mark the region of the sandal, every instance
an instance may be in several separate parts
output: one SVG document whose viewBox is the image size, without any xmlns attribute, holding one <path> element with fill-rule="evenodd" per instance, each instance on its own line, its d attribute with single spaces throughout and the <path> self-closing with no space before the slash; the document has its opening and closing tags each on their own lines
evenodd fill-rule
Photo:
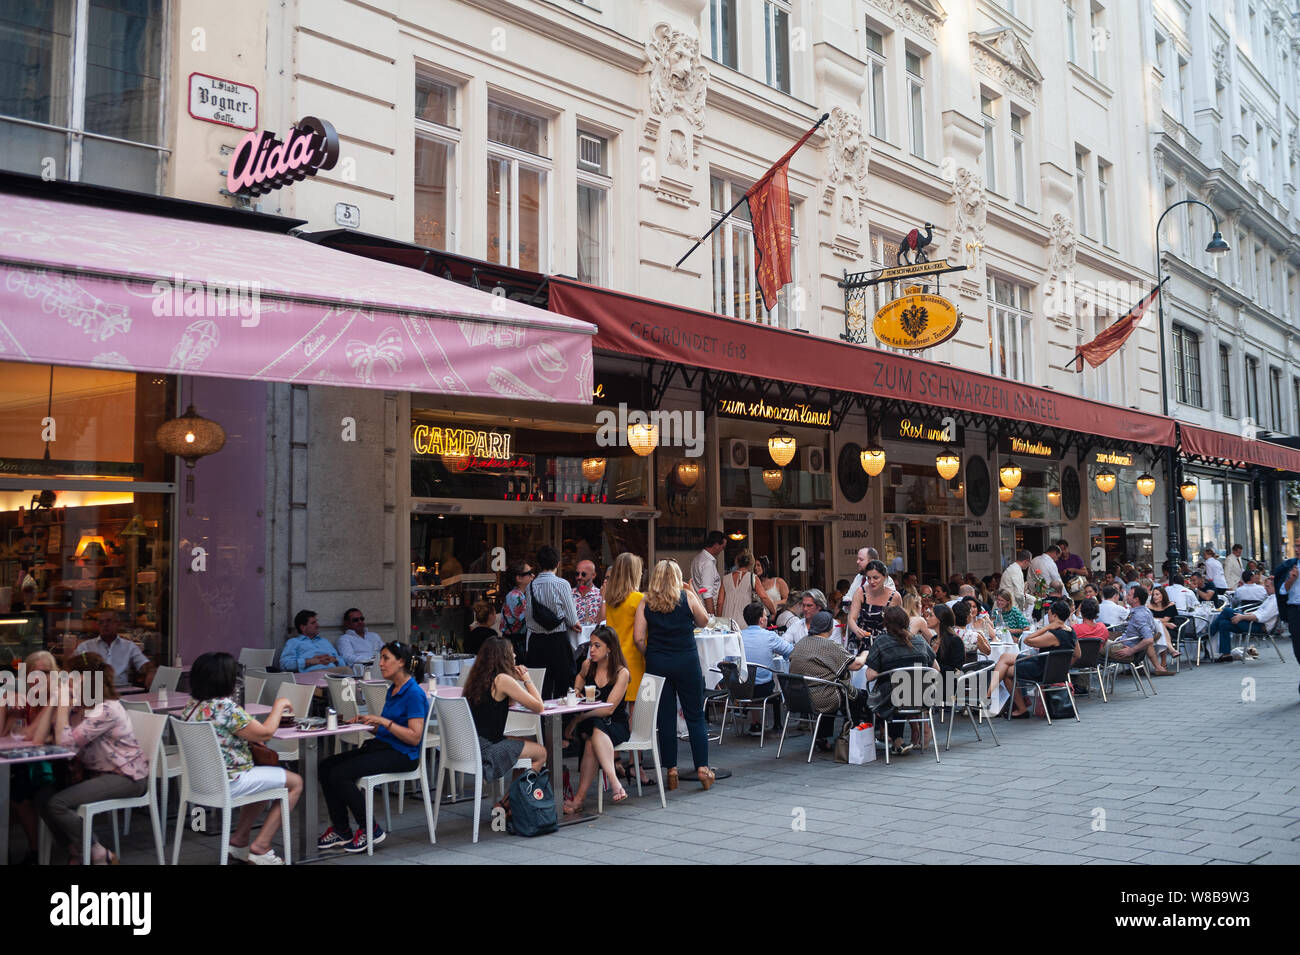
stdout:
<svg viewBox="0 0 1300 955">
<path fill-rule="evenodd" d="M 576 800 L 565 800 L 563 807 L 563 815 L 574 815 L 579 813 L 583 810 L 584 802 L 580 802 Z"/>
<path fill-rule="evenodd" d="M 626 800 L 628 797 L 628 792 L 622 787 L 621 787 L 611 796 L 611 802 L 615 803 L 619 803 Z"/>
</svg>

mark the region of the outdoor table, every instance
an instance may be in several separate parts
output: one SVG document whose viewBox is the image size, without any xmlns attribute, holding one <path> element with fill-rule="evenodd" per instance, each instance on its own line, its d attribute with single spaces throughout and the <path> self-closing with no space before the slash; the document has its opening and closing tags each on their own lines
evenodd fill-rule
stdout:
<svg viewBox="0 0 1300 955">
<path fill-rule="evenodd" d="M 584 699 L 571 707 L 563 699 L 544 702 L 545 709 L 541 716 L 547 718 L 549 724 L 550 748 L 547 765 L 550 774 L 553 791 L 559 794 L 556 802 L 558 825 L 563 826 L 592 820 L 596 816 L 587 814 L 565 817 L 563 813 L 563 716 L 594 710 L 607 705 L 603 702 L 586 703 Z M 513 703 L 510 707 L 511 711 L 529 713 L 533 712 L 517 703 Z"/>
<path fill-rule="evenodd" d="M 10 780 L 10 767 L 23 764 L 47 761 L 67 760 L 75 756 L 75 751 L 69 748 L 59 747 L 52 752 L 36 756 L 6 756 L 9 751 L 29 748 L 35 745 L 25 739 L 8 736 L 0 738 L 0 865 L 8 865 L 8 859 Z"/>
<path fill-rule="evenodd" d="M 192 695 L 182 692 L 174 691 L 168 693 L 166 704 L 159 704 L 159 694 L 155 693 L 140 694 L 132 697 L 132 701 L 144 702 L 149 704 L 154 713 L 174 713 L 183 710 L 192 701 Z M 248 703 L 243 708 L 250 716 L 259 717 L 267 715 L 271 712 L 271 706 L 258 703 Z"/>
<path fill-rule="evenodd" d="M 706 688 L 715 688 L 722 678 L 718 674 L 718 664 L 730 657 L 739 657 L 739 674 L 742 679 L 746 676 L 747 661 L 745 657 L 743 641 L 739 633 L 731 631 L 713 631 L 707 630 L 696 633 L 695 639 Z"/>
<path fill-rule="evenodd" d="M 319 688 L 325 688 L 328 684 L 326 678 L 326 671 L 312 671 L 303 673 L 294 673 L 294 681 L 300 685 L 307 685 Z"/>
<path fill-rule="evenodd" d="M 297 845 L 294 854 L 294 859 L 309 862 L 320 857 L 311 838 L 319 834 L 319 798 L 317 772 L 318 758 L 318 741 L 323 737 L 328 738 L 363 731 L 373 731 L 372 727 L 355 723 L 342 723 L 334 730 L 324 729 L 301 732 L 294 724 L 282 727 L 273 734 L 275 739 L 299 743 L 299 769 L 305 782 L 295 822 Z"/>
</svg>

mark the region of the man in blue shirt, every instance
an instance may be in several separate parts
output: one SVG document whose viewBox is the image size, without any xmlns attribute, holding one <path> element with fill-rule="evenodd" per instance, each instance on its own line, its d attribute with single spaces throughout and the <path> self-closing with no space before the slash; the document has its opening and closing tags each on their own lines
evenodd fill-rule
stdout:
<svg viewBox="0 0 1300 955">
<path fill-rule="evenodd" d="M 1148 594 L 1145 588 L 1139 585 L 1128 590 L 1129 615 L 1125 623 L 1125 631 L 1110 645 L 1110 659 L 1127 662 L 1146 655 L 1151 665 L 1151 672 L 1155 675 L 1172 675 L 1169 671 L 1160 666 L 1155 649 L 1155 622 L 1152 613 L 1146 606 Z"/>
<path fill-rule="evenodd" d="M 319 636 L 319 627 L 316 612 L 309 610 L 301 610 L 295 615 L 294 624 L 299 635 L 289 640 L 281 652 L 280 669 L 284 671 L 305 672 L 341 666 L 333 645 L 326 639 Z"/>
<path fill-rule="evenodd" d="M 765 698 L 775 692 L 776 685 L 771 671 L 777 667 L 776 658 L 781 657 L 787 662 L 794 647 L 775 632 L 767 629 L 768 617 L 766 608 L 760 602 L 751 602 L 742 611 L 746 626 L 741 635 L 747 663 L 757 665 L 753 695 L 755 699 Z M 751 711 L 750 734 L 759 734 L 761 730 L 757 717 L 761 717 L 762 711 Z M 780 669 L 788 670 L 788 664 Z"/>
<path fill-rule="evenodd" d="M 1276 570 L 1274 576 L 1275 590 L 1280 610 L 1284 606 L 1288 628 L 1292 638 L 1293 652 L 1300 663 L 1300 539 L 1295 542 L 1297 557 L 1284 561 Z"/>
<path fill-rule="evenodd" d="M 338 654 L 345 666 L 352 666 L 357 663 L 371 663 L 377 660 L 384 643 L 377 634 L 366 629 L 365 618 L 358 608 L 350 608 L 344 613 L 343 620 L 345 631 L 338 640 Z"/>
</svg>

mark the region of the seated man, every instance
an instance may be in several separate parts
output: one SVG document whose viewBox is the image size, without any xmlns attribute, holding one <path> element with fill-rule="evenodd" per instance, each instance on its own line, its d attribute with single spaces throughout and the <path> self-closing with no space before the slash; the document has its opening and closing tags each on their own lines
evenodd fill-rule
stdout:
<svg viewBox="0 0 1300 955">
<path fill-rule="evenodd" d="M 98 655 L 112 668 L 115 686 L 120 688 L 131 684 L 130 676 L 133 670 L 138 674 L 139 683 L 147 687 L 151 682 L 156 667 L 134 641 L 118 636 L 121 620 L 120 612 L 110 609 L 99 610 L 96 619 L 99 637 L 84 641 L 77 645 L 74 652 L 78 654 L 85 653 Z"/>
<path fill-rule="evenodd" d="M 357 663 L 369 664 L 378 660 L 379 654 L 384 644 L 379 635 L 366 629 L 364 616 L 358 608 L 350 608 L 343 614 L 343 624 L 346 629 L 338 641 L 337 654 L 341 659 L 342 664 L 349 667 Z"/>
<path fill-rule="evenodd" d="M 765 698 L 775 692 L 776 685 L 772 672 L 776 667 L 775 660 L 778 656 L 788 661 L 795 646 L 773 631 L 766 629 L 768 621 L 767 609 L 760 603 L 752 602 L 742 610 L 746 626 L 740 635 L 743 642 L 745 659 L 751 664 L 756 664 L 753 699 Z M 754 709 L 751 713 L 750 732 L 756 734 L 760 732 L 758 719 L 762 712 Z"/>
<path fill-rule="evenodd" d="M 1279 615 L 1273 579 L 1266 576 L 1264 585 L 1265 599 L 1254 611 L 1246 613 L 1238 612 L 1230 607 L 1223 610 L 1210 624 L 1210 636 L 1218 635 L 1218 647 L 1220 656 L 1214 662 L 1229 662 L 1233 660 L 1231 652 L 1231 641 L 1233 633 L 1246 633 L 1254 623 L 1256 630 L 1267 630 L 1273 626 Z M 1253 656 L 1258 655 L 1254 647 L 1249 647 L 1246 652 Z M 1250 572 L 1246 571 L 1243 575 L 1243 581 Z"/>
<path fill-rule="evenodd" d="M 823 609 L 811 615 L 807 623 L 807 632 L 794 647 L 790 659 L 790 673 L 830 682 L 840 682 L 848 686 L 847 671 L 860 669 L 866 664 L 867 650 L 852 658 L 836 641 L 830 639 L 833 625 L 832 615 Z M 835 722 L 834 716 L 841 710 L 842 693 L 833 687 L 820 684 L 809 684 L 809 691 L 812 703 L 818 712 L 830 717 L 821 721 L 816 744 L 818 749 L 824 752 L 831 750 L 830 738 Z M 850 717 L 856 725 L 866 713 L 866 695 L 850 687 Z"/>
<path fill-rule="evenodd" d="M 1206 584 L 1201 574 L 1193 573 L 1188 580 L 1189 589 L 1193 592 L 1197 600 L 1212 602 L 1216 600 L 1218 591 L 1213 586 Z"/>
<path fill-rule="evenodd" d="M 294 622 L 298 635 L 288 640 L 280 655 L 280 670 L 294 672 L 307 672 L 341 666 L 334 648 L 327 639 L 320 636 L 316 611 L 302 610 L 295 615 Z"/>
<path fill-rule="evenodd" d="M 1239 604 L 1246 602 L 1262 602 L 1267 598 L 1268 592 L 1265 587 L 1261 585 L 1258 575 L 1251 571 L 1246 570 L 1241 572 L 1240 582 L 1232 596 L 1232 603 Z"/>
<path fill-rule="evenodd" d="M 1121 662 L 1131 662 L 1145 655 L 1149 661 L 1153 675 L 1172 675 L 1172 671 L 1160 667 L 1155 648 L 1155 622 L 1152 613 L 1146 606 L 1148 594 L 1145 588 L 1138 586 L 1128 590 L 1128 603 L 1130 610 L 1123 633 L 1116 639 L 1109 641 L 1109 659 Z"/>
</svg>

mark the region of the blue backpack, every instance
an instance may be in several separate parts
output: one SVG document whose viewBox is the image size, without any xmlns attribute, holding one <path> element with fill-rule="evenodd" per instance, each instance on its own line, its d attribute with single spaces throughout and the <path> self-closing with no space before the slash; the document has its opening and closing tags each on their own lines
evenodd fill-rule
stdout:
<svg viewBox="0 0 1300 955">
<path fill-rule="evenodd" d="M 531 837 L 555 832 L 558 827 L 556 806 L 548 770 L 544 769 L 539 773 L 529 770 L 519 777 L 511 786 L 509 795 L 510 809 L 506 830 L 512 834 Z"/>
</svg>

